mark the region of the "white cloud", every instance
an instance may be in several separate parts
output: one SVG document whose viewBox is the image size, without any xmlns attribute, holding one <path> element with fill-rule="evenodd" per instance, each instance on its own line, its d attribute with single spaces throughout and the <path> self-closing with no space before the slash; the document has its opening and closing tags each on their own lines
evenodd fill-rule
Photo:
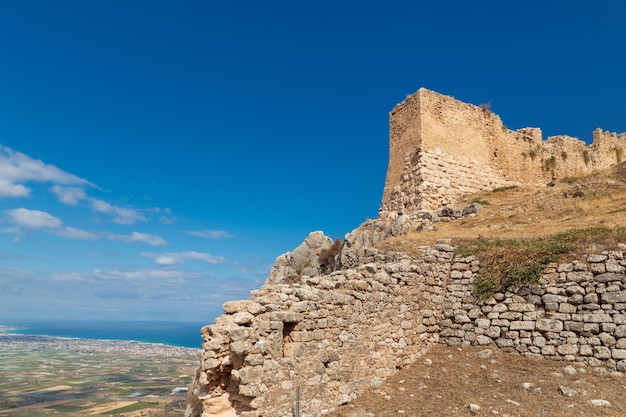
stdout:
<svg viewBox="0 0 626 417">
<path fill-rule="evenodd" d="M 131 235 L 127 235 L 111 234 L 107 235 L 108 239 L 117 241 L 126 242 L 139 242 L 146 243 L 153 246 L 158 246 L 167 245 L 167 243 L 164 239 L 160 237 L 155 235 L 145 234 L 137 232 L 133 232 Z"/>
<path fill-rule="evenodd" d="M 94 240 L 99 239 L 97 235 L 93 233 L 71 227 L 65 227 L 65 228 L 58 230 L 56 233 L 58 236 L 77 239 L 90 240 Z"/>
<path fill-rule="evenodd" d="M 30 181 L 35 182 L 50 182 L 56 184 L 91 186 L 95 186 L 86 180 L 66 172 L 52 165 L 46 164 L 42 161 L 33 159 L 28 156 L 4 146 L 0 145 L 0 197 L 22 197 L 30 195 L 30 189 L 23 184 Z"/>
<path fill-rule="evenodd" d="M 110 270 L 94 270 L 94 276 L 101 279 L 113 280 L 117 279 L 138 281 L 145 280 L 152 283 L 154 279 L 167 280 L 176 282 L 180 282 L 185 279 L 201 277 L 203 275 L 197 272 L 176 270 L 156 269 L 149 268 L 147 269 L 143 269 L 130 271 Z"/>
<path fill-rule="evenodd" d="M 91 198 L 89 200 L 91 204 L 91 208 L 98 213 L 111 214 L 113 215 L 113 222 L 121 224 L 129 225 L 133 224 L 137 221 L 146 221 L 147 219 L 139 210 L 125 207 L 116 206 L 102 200 Z"/>
<path fill-rule="evenodd" d="M 88 282 L 89 278 L 79 273 L 75 272 L 60 272 L 58 273 L 54 273 L 50 275 L 51 281 L 56 282 Z"/>
<path fill-rule="evenodd" d="M 184 232 L 188 234 L 199 237 L 211 239 L 215 239 L 230 238 L 235 237 L 230 233 L 223 230 L 199 230 L 197 231 L 193 230 L 189 230 Z"/>
<path fill-rule="evenodd" d="M 19 227 L 24 227 L 32 229 L 48 229 L 58 236 L 77 239 L 90 240 L 95 240 L 99 237 L 96 234 L 82 230 L 67 226 L 62 228 L 63 221 L 45 212 L 36 210 L 31 210 L 22 208 L 11 210 L 5 210 L 5 212 L 16 227 L 4 229 L 4 232 L 17 234 L 21 233 Z"/>
<path fill-rule="evenodd" d="M 64 187 L 56 185 L 51 187 L 51 191 L 56 194 L 60 201 L 67 205 L 74 206 L 78 204 L 82 200 L 86 199 L 86 194 L 83 188 L 75 187 Z"/>
<path fill-rule="evenodd" d="M 90 198 L 91 208 L 95 211 L 101 213 L 106 213 L 108 214 L 113 213 L 113 206 L 105 201 L 93 198 L 91 200 Z"/>
<path fill-rule="evenodd" d="M 210 264 L 217 264 L 225 261 L 225 258 L 209 254 L 192 251 L 186 251 L 184 252 L 175 252 L 162 254 L 148 253 L 146 252 L 141 254 L 142 256 L 154 259 L 156 264 L 162 266 L 178 266 L 183 264 L 187 260 L 198 260 L 206 262 Z"/>
<path fill-rule="evenodd" d="M 62 221 L 59 219 L 45 212 L 34 210 L 30 210 L 23 208 L 11 210 L 5 210 L 5 212 L 10 218 L 12 222 L 19 226 L 30 228 L 57 228 L 62 225 Z"/>
<path fill-rule="evenodd" d="M 20 184 L 16 184 L 9 181 L 5 179 L 0 179 L 0 197 L 27 197 L 30 193 L 30 189 Z"/>
</svg>

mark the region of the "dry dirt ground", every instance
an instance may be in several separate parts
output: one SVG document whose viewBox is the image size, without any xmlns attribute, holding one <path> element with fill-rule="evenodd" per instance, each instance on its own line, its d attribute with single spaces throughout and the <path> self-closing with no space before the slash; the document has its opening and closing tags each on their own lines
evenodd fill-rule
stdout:
<svg viewBox="0 0 626 417">
<path fill-rule="evenodd" d="M 368 389 L 364 394 L 352 403 L 339 408 L 333 417 L 379 417 L 400 416 L 425 417 L 437 416 L 444 417 L 461 416 L 538 417 L 601 416 L 626 417 L 626 376 L 601 369 L 594 369 L 582 364 L 530 358 L 493 347 L 448 347 L 437 344 L 416 362 L 385 381 L 381 387 Z M 576 396 L 569 397 L 562 392 L 561 387 L 573 390 Z M 593 405 L 592 400 L 604 400 L 611 404 L 596 401 L 599 405 Z M 472 412 L 470 403 L 481 407 Z"/>
<path fill-rule="evenodd" d="M 553 417 L 578 416 L 599 416 L 626 417 L 626 376 L 591 368 L 581 364 L 531 358 L 491 347 L 491 355 L 483 354 L 485 347 L 453 347 L 435 346 L 413 364 L 385 381 L 381 387 L 370 389 L 351 404 L 339 408 L 334 417 L 440 416 Z M 601 227 L 626 227 L 626 163 L 622 163 L 610 171 L 598 173 L 582 178 L 561 179 L 549 187 L 522 187 L 505 190 L 488 191 L 467 197 L 454 208 L 460 209 L 474 200 L 482 204 L 482 209 L 477 215 L 446 223 L 434 223 L 435 230 L 411 233 L 382 242 L 381 248 L 412 253 L 420 245 L 434 244 L 438 239 L 448 238 L 456 245 L 479 238 L 538 238 L 576 228 Z M 570 397 L 566 395 L 568 389 L 574 390 L 577 395 Z M 601 401 L 594 405 L 592 400 L 604 400 L 610 403 L 610 407 Z M 480 409 L 470 410 L 470 404 L 477 404 Z M 605 249 L 595 246 L 594 251 Z"/>
</svg>

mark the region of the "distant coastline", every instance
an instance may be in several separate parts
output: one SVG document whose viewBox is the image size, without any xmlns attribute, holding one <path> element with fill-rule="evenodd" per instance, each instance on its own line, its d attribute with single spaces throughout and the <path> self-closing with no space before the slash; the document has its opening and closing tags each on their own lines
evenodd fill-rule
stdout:
<svg viewBox="0 0 626 417">
<path fill-rule="evenodd" d="M 173 322 L 167 321 L 114 321 L 92 320 L 30 320 L 8 319 L 0 323 L 0 335 L 13 335 L 46 336 L 68 338 L 116 341 L 131 341 L 161 344 L 172 346 L 190 348 L 200 348 L 202 341 L 200 334 L 200 330 L 206 323 Z"/>
</svg>

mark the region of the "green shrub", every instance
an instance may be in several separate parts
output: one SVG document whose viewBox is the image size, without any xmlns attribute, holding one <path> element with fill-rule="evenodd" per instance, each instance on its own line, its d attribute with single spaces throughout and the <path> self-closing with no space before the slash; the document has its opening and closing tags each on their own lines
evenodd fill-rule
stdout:
<svg viewBox="0 0 626 417">
<path fill-rule="evenodd" d="M 485 301 L 489 299 L 492 295 L 500 289 L 500 284 L 498 275 L 486 273 L 485 274 L 481 274 L 476 277 L 473 284 L 474 285 L 473 290 L 477 298 L 481 301 Z"/>
<path fill-rule="evenodd" d="M 476 255 L 481 263 L 481 269 L 474 281 L 474 293 L 479 300 L 486 300 L 496 292 L 510 289 L 514 290 L 537 282 L 546 266 L 552 262 L 556 262 L 564 255 L 590 246 L 594 244 L 615 245 L 619 242 L 626 240 L 626 228 L 622 227 L 611 228 L 599 227 L 575 229 L 538 239 L 478 239 L 472 242 L 461 242 L 457 247 L 457 253 L 462 256 Z"/>
<path fill-rule="evenodd" d="M 508 186 L 498 187 L 492 190 L 492 194 L 493 193 L 503 192 L 511 190 L 516 189 L 519 187 L 515 185 L 511 185 L 513 186 Z"/>
<path fill-rule="evenodd" d="M 543 167 L 545 171 L 553 171 L 556 167 L 557 162 L 555 156 L 552 156 L 544 160 L 544 162 Z"/>
<path fill-rule="evenodd" d="M 589 151 L 585 149 L 585 150 L 582 151 L 582 154 L 585 165 L 588 165 L 590 161 Z"/>
</svg>

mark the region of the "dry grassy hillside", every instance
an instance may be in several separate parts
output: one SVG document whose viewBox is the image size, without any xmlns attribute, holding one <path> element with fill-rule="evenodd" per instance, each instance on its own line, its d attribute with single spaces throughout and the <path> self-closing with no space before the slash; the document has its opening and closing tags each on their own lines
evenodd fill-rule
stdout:
<svg viewBox="0 0 626 417">
<path fill-rule="evenodd" d="M 493 347 L 488 351 L 483 347 L 453 347 L 436 346 L 414 364 L 400 371 L 380 387 L 370 389 L 354 402 L 339 409 L 335 417 L 432 416 L 498 416 L 505 417 L 626 416 L 626 376 L 571 363 L 529 358 Z M 583 178 L 567 178 L 555 181 L 555 185 L 538 188 L 522 187 L 489 191 L 467 197 L 465 203 L 476 201 L 482 205 L 482 210 L 473 217 L 466 217 L 455 221 L 435 223 L 436 230 L 410 233 L 384 242 L 381 249 L 415 252 L 417 246 L 433 244 L 437 239 L 448 238 L 459 247 L 479 247 L 485 263 L 497 267 L 503 258 L 521 262 L 529 256 L 559 247 L 558 258 L 572 257 L 573 253 L 590 249 L 597 251 L 626 242 L 626 162 L 608 172 L 597 173 Z M 492 246 L 479 244 L 503 240 L 518 241 L 534 240 L 541 243 L 518 250 L 516 245 Z M 576 397 L 567 396 L 568 388 L 576 391 Z M 470 403 L 481 407 L 470 410 Z"/>
<path fill-rule="evenodd" d="M 469 203 L 475 201 L 482 205 L 482 210 L 474 217 L 446 223 L 436 223 L 437 231 L 413 232 L 401 237 L 389 240 L 384 243 L 384 248 L 388 249 L 412 251 L 412 247 L 434 243 L 437 239 L 450 238 L 458 244 L 468 240 L 480 238 L 538 238 L 575 228 L 626 226 L 626 163 L 622 163 L 611 170 L 579 178 L 565 178 L 554 181 L 553 187 L 517 187 L 497 189 L 466 197 L 464 202 Z"/>
</svg>

